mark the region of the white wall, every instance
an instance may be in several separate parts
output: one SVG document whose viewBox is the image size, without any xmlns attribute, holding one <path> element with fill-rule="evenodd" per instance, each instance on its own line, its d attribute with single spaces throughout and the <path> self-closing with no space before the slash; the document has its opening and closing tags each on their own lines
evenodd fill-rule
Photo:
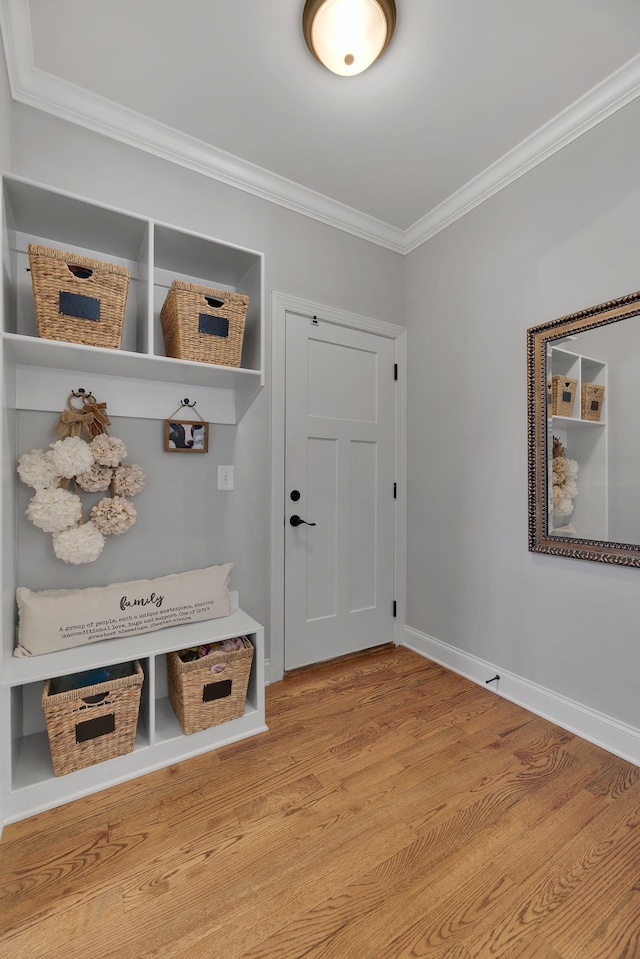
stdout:
<svg viewBox="0 0 640 959">
<path fill-rule="evenodd" d="M 375 318 L 400 322 L 403 311 L 403 260 L 399 255 L 222 184 L 24 106 L 13 105 L 13 172 L 78 194 L 265 253 L 267 302 L 271 289 Z M 208 456 L 213 486 L 216 464 L 234 462 L 236 491 L 229 493 L 212 492 L 211 508 L 217 510 L 212 553 L 216 562 L 232 555 L 235 563 L 233 586 L 240 589 L 242 606 L 259 621 L 269 624 L 269 389 L 267 385 L 240 424 L 234 437 L 229 437 L 229 428 L 217 428 L 225 441 Z M 146 576 L 147 566 L 155 574 L 162 565 L 168 573 L 174 560 L 175 540 L 168 532 L 161 561 L 162 543 L 149 540 L 149 563 L 138 558 L 139 577 Z M 38 587 L 49 576 L 42 553 L 34 558 L 30 567 L 23 549 L 22 569 L 27 569 Z M 24 442 L 43 433 L 45 419 L 28 416 L 21 417 Z M 161 452 L 155 461 L 148 451 L 144 468 L 167 468 Z M 157 496 L 150 492 L 146 503 L 158 514 Z M 146 510 L 143 492 L 137 505 L 142 518 Z M 176 561 L 184 568 L 185 557 L 181 554 Z M 62 573 L 55 571 L 57 586 Z M 129 423 L 128 430 L 134 436 L 136 431 Z M 134 533 L 128 535 L 130 549 Z"/>
<path fill-rule="evenodd" d="M 11 112 L 11 99 L 4 47 L 0 38 L 0 170 L 9 170 L 11 162 L 10 140 Z"/>
<path fill-rule="evenodd" d="M 11 158 L 10 140 L 11 110 L 11 98 L 4 51 L 4 47 L 0 39 L 0 169 L 6 170 L 10 168 Z M 3 794 L 0 789 L 0 835 L 2 831 L 1 821 L 4 817 L 3 802 Z M 4 422 L 0 428 L 3 432 L 5 427 Z"/>
<path fill-rule="evenodd" d="M 527 552 L 526 328 L 640 288 L 640 183 L 637 159 L 640 148 L 640 105 L 637 101 L 429 241 L 407 258 L 406 317 L 409 340 L 408 476 L 409 490 L 407 625 L 634 726 L 638 726 L 637 666 L 640 646 L 640 571 Z"/>
</svg>

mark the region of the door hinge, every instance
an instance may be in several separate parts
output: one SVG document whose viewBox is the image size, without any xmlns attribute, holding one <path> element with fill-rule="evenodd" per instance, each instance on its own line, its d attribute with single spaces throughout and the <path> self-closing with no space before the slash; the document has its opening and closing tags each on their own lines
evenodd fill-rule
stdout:
<svg viewBox="0 0 640 959">
<path fill-rule="evenodd" d="M 393 617 L 396 618 L 397 616 L 397 603 L 394 599 L 393 604 Z"/>
<path fill-rule="evenodd" d="M 397 483 L 394 482 L 393 486 L 394 492 L 393 491 L 394 499 L 397 499 Z"/>
<path fill-rule="evenodd" d="M 398 363 L 394 364 L 394 380 L 397 381 L 398 379 Z"/>
</svg>

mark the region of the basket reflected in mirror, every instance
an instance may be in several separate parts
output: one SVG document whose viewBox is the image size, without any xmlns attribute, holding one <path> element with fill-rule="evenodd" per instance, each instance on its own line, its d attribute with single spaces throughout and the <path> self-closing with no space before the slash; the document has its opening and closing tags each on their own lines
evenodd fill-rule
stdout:
<svg viewBox="0 0 640 959">
<path fill-rule="evenodd" d="M 581 390 L 581 419 L 595 422 L 600 422 L 605 390 L 604 386 L 592 383 L 583 383 Z"/>
</svg>

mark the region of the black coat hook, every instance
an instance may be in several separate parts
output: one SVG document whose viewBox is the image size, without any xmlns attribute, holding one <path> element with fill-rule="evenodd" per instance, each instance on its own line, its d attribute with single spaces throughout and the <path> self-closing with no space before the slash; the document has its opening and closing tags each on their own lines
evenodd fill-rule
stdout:
<svg viewBox="0 0 640 959">
<path fill-rule="evenodd" d="M 187 407 L 191 408 L 195 407 L 197 401 L 190 402 L 188 397 L 180 401 L 182 407 Z"/>
</svg>

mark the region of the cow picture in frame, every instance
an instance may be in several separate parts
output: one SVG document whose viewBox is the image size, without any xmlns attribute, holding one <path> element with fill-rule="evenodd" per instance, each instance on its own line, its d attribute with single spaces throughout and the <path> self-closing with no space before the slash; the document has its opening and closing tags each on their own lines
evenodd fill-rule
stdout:
<svg viewBox="0 0 640 959">
<path fill-rule="evenodd" d="M 208 446 L 209 423 L 200 420 L 196 421 L 190 420 L 180 420 L 175 417 L 164 421 L 164 448 L 165 452 L 208 453 Z"/>
</svg>

